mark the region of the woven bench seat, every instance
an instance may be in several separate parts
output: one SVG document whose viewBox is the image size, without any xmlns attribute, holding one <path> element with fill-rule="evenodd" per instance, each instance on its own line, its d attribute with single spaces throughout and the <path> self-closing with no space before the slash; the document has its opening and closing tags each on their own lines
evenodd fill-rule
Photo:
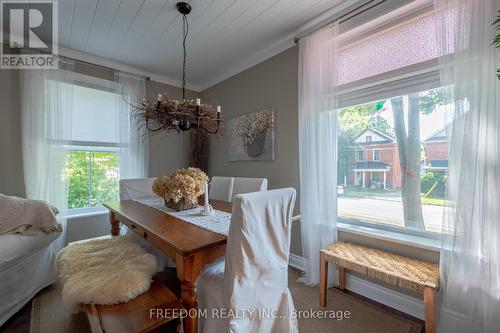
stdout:
<svg viewBox="0 0 500 333">
<path fill-rule="evenodd" d="M 371 278 L 380 280 L 388 284 L 394 285 L 414 292 L 424 296 L 425 315 L 426 323 L 426 332 L 431 333 L 435 332 L 435 296 L 436 292 L 439 288 L 439 265 L 420 260 L 412 259 L 380 250 L 344 242 L 338 242 L 325 249 L 321 250 L 320 255 L 320 304 L 326 307 L 327 269 L 328 263 L 336 264 L 339 268 L 339 288 L 343 290 L 345 287 L 345 270 L 351 270 L 362 274 Z"/>
</svg>

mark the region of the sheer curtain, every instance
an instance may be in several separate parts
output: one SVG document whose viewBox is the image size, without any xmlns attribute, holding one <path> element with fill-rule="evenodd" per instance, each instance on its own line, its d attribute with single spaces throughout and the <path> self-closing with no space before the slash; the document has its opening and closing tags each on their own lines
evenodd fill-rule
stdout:
<svg viewBox="0 0 500 333">
<path fill-rule="evenodd" d="M 316 285 L 319 281 L 319 250 L 331 244 L 337 239 L 336 225 L 337 215 L 337 112 L 337 98 L 334 93 L 335 81 L 337 77 L 335 62 L 336 52 L 338 45 L 338 22 L 301 39 L 299 43 L 299 154 L 301 198 L 300 199 L 302 246 L 305 263 L 305 276 L 299 280 L 309 285 Z"/>
<path fill-rule="evenodd" d="M 22 140 L 23 165 L 26 191 L 26 197 L 32 199 L 45 200 L 56 206 L 60 212 L 58 216 L 58 221 L 63 227 L 63 234 L 54 243 L 55 249 L 60 250 L 65 244 L 67 207 L 68 207 L 68 180 L 64 174 L 68 150 L 68 146 L 64 144 L 66 138 L 70 137 L 72 115 L 73 89 L 71 84 L 58 84 L 57 81 L 70 82 L 74 65 L 72 61 L 60 60 L 59 69 L 55 70 L 33 69 L 21 70 L 21 77 Z"/>
<path fill-rule="evenodd" d="M 117 106 L 117 132 L 119 136 L 120 148 L 120 179 L 143 178 L 148 177 L 149 148 L 148 145 L 149 142 L 145 127 L 135 118 L 133 113 L 135 105 L 140 102 L 145 95 L 145 79 L 139 77 L 117 72 L 114 79 L 118 82 L 118 89 L 116 108 Z"/>
<path fill-rule="evenodd" d="M 438 14 L 436 22 L 442 57 L 440 63 L 442 84 L 446 86 L 445 103 L 449 110 L 450 122 L 447 129 L 450 144 L 449 151 L 448 198 L 450 205 L 446 211 L 443 226 L 443 240 L 440 266 L 442 278 L 442 314 L 438 329 L 442 332 L 498 332 L 500 325 L 500 82 L 496 77 L 496 69 L 500 67 L 499 53 L 491 44 L 496 33 L 493 23 L 500 8 L 500 2 L 496 0 L 434 0 Z"/>
</svg>

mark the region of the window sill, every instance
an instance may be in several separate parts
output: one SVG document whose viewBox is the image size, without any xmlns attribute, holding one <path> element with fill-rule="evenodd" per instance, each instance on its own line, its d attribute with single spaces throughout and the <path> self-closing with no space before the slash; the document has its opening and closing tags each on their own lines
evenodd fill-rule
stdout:
<svg viewBox="0 0 500 333">
<path fill-rule="evenodd" d="M 408 234 L 364 226 L 355 224 L 339 222 L 337 225 L 338 230 L 343 232 L 360 235 L 391 242 L 437 252 L 440 252 L 441 246 L 441 240 L 417 235 Z"/>
<path fill-rule="evenodd" d="M 82 218 L 87 217 L 98 216 L 108 214 L 109 211 L 104 207 L 102 206 L 100 207 L 87 208 L 73 209 L 69 210 L 67 216 L 68 219 Z"/>
</svg>

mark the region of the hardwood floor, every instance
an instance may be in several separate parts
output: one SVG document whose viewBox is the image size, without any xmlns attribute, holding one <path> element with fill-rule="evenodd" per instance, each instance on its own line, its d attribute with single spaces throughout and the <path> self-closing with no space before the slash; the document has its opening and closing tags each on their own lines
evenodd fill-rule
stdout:
<svg viewBox="0 0 500 333">
<path fill-rule="evenodd" d="M 20 310 L 3 325 L 0 328 L 0 333 L 28 333 L 30 329 L 31 305 L 31 301 Z"/>
</svg>

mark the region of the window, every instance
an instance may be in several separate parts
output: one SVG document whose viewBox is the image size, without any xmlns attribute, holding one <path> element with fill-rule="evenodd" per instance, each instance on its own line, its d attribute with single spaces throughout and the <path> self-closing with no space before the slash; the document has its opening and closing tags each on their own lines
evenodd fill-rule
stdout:
<svg viewBox="0 0 500 333">
<path fill-rule="evenodd" d="M 118 152 L 105 150 L 99 151 L 97 147 L 88 147 L 89 151 L 82 147 L 73 147 L 70 153 L 66 171 L 69 179 L 68 208 L 70 209 L 94 207 L 99 206 L 106 201 L 117 200 L 118 196 L 119 162 L 119 156 Z"/>
<path fill-rule="evenodd" d="M 364 160 L 364 152 L 363 150 L 359 150 L 358 152 L 357 150 L 357 161 L 359 162 L 363 162 Z"/>
<path fill-rule="evenodd" d="M 446 170 L 426 170 L 426 165 L 432 165 L 432 158 L 447 162 L 447 143 L 440 134 L 445 126 L 444 108 L 440 104 L 440 88 L 405 95 L 339 109 L 339 143 L 339 185 L 343 185 L 347 179 L 347 187 L 339 201 L 339 217 L 371 223 L 405 227 L 434 232 L 440 232 L 443 212 Z M 363 150 L 356 150 L 360 144 L 355 142 L 359 134 L 365 130 L 365 126 L 376 130 L 389 138 L 377 144 L 384 145 L 384 161 L 380 161 L 380 149 L 373 149 L 373 162 L 368 161 L 360 165 L 352 162 L 356 159 L 362 162 Z M 400 140 L 404 140 L 407 157 L 403 158 L 399 149 Z M 360 119 L 356 129 L 349 120 L 354 117 Z M 407 124 L 398 123 L 398 117 L 410 119 Z M 407 214 L 407 220 L 404 219 L 404 209 L 410 209 L 413 215 Z M 404 186 L 402 177 L 407 177 L 410 181 Z M 416 114 L 409 110 L 418 105 Z M 360 183 L 356 177 L 365 179 Z"/>
<path fill-rule="evenodd" d="M 66 165 L 65 175 L 69 182 L 68 200 L 68 208 L 74 212 L 78 209 L 100 207 L 104 201 L 118 200 L 118 182 L 120 174 L 120 152 L 119 135 L 114 125 L 117 121 L 116 113 L 117 109 L 116 105 L 117 99 L 121 97 L 113 90 L 113 83 L 84 76 L 78 76 L 79 80 L 72 84 L 72 90 L 73 106 L 71 123 L 72 127 L 66 138 L 65 144 L 70 148 Z M 58 84 L 69 85 L 69 83 L 55 82 L 49 84 Z"/>
<path fill-rule="evenodd" d="M 435 69 L 437 50 L 432 12 L 408 14 L 406 21 L 393 23 L 395 15 L 390 13 L 377 19 L 374 24 L 357 27 L 345 33 L 348 37 L 343 37 L 343 46 L 338 56 L 339 70 L 338 94 L 339 98 L 338 121 L 338 185 L 346 186 L 343 195 L 338 197 L 338 213 L 340 222 L 359 224 L 406 233 L 420 233 L 433 237 L 441 232 L 444 207 L 444 197 L 448 162 L 446 137 L 443 133 L 448 125 L 445 121 L 445 106 L 442 102 L 445 89 L 440 87 L 439 72 Z M 378 145 L 373 151 L 372 160 L 365 160 L 363 153 L 374 142 Z M 370 135 L 363 138 L 369 130 Z M 379 27 L 372 31 L 373 26 Z"/>
</svg>

